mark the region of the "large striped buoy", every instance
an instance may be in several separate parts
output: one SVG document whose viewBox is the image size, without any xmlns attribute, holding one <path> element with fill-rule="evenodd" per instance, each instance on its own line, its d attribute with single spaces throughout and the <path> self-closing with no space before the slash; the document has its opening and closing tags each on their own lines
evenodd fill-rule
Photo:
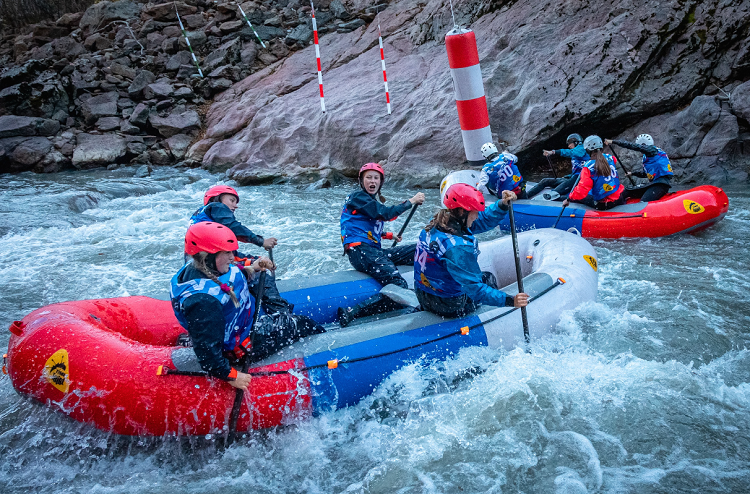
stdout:
<svg viewBox="0 0 750 494">
<path fill-rule="evenodd" d="M 475 36 L 473 31 L 454 26 L 445 36 L 446 47 L 451 73 L 454 83 L 455 96 L 462 135 L 467 160 L 473 164 L 483 164 L 485 160 L 481 153 L 481 145 L 492 140 L 489 118 Z"/>
</svg>

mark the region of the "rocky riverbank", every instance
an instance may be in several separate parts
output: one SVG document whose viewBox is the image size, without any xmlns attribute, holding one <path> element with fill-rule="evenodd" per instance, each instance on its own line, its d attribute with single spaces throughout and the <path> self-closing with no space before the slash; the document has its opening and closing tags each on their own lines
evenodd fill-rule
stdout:
<svg viewBox="0 0 750 494">
<path fill-rule="evenodd" d="M 267 47 L 262 47 L 233 2 L 195 0 L 159 4 L 102 1 L 81 12 L 31 26 L 22 33 L 6 33 L 0 41 L 0 60 L 5 68 L 0 75 L 0 171 L 56 171 L 70 166 L 82 169 L 123 164 L 204 166 L 246 184 L 291 179 L 324 185 L 341 176 L 353 176 L 363 161 L 381 160 L 392 177 L 414 184 L 433 185 L 449 170 L 462 167 L 464 155 L 443 37 L 454 24 L 448 2 L 393 0 L 376 6 L 359 0 L 325 0 L 315 3 L 328 113 L 320 110 L 309 4 L 297 0 L 251 1 L 240 4 Z M 750 1 L 721 0 L 653 2 L 622 0 L 599 5 L 524 0 L 483 3 L 460 0 L 454 4 L 456 22 L 476 32 L 493 134 L 512 144 L 525 170 L 544 169 L 540 150 L 562 147 L 568 132 L 627 139 L 648 131 L 672 158 L 681 183 L 747 181 L 750 160 Z M 386 114 L 378 45 L 377 11 L 384 40 L 394 114 Z M 199 77 L 177 22 L 176 5 L 205 77 Z M 640 157 L 618 149 L 622 159 L 635 167 Z"/>
</svg>

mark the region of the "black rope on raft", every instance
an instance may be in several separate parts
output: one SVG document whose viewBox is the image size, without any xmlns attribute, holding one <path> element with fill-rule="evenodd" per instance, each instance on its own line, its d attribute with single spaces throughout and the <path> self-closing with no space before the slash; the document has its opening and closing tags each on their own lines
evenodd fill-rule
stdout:
<svg viewBox="0 0 750 494">
<path fill-rule="evenodd" d="M 334 360 L 321 364 L 285 370 L 269 371 L 247 372 L 252 376 L 270 376 L 288 374 L 295 372 L 301 372 L 323 368 L 328 368 L 332 369 L 337 368 L 339 364 L 347 364 L 365 361 L 387 356 L 421 347 L 447 339 L 456 336 L 468 334 L 471 330 L 498 320 L 520 309 L 515 307 L 508 311 L 493 317 L 485 321 L 469 326 L 462 327 L 458 330 L 436 338 L 392 351 L 361 357 L 348 359 Z M 171 369 L 161 366 L 157 371 L 157 375 L 173 375 L 203 377 L 210 377 L 208 373 L 204 371 L 183 371 Z M 554 283 L 529 300 L 530 304 L 556 287 L 566 283 L 560 277 Z"/>
</svg>

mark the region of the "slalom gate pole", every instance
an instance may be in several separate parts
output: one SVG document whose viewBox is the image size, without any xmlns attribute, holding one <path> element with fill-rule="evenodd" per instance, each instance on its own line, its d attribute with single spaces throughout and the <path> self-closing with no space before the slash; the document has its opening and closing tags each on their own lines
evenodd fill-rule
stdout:
<svg viewBox="0 0 750 494">
<path fill-rule="evenodd" d="M 324 114 L 326 112 L 323 87 L 322 70 L 321 62 L 320 58 L 319 41 L 316 19 L 315 18 L 315 12 L 313 2 L 314 1 L 310 0 L 312 21 L 315 49 L 317 63 L 318 79 L 319 84 L 320 96 L 321 109 Z"/>
<path fill-rule="evenodd" d="M 379 44 L 384 83 L 388 115 L 392 114 L 391 113 L 391 104 L 389 94 L 388 84 L 386 72 L 386 67 L 384 57 L 384 50 L 381 31 L 379 19 L 379 11 L 378 13 L 378 26 Z"/>
<path fill-rule="evenodd" d="M 245 391 L 241 389 L 236 389 L 235 398 L 231 412 L 228 433 L 226 441 L 227 445 L 231 445 L 234 440 L 240 411 Z M 260 310 L 261 303 L 265 289 L 266 271 L 261 271 L 258 282 L 259 287 L 253 314 L 251 329 L 251 338 L 250 353 L 254 346 L 254 338 L 256 331 L 256 326 Z M 247 351 L 243 357 L 241 372 L 247 374 L 250 364 L 250 355 Z"/>
<path fill-rule="evenodd" d="M 267 48 L 265 44 L 256 31 L 250 21 L 246 15 L 239 2 L 237 2 L 237 6 L 238 6 L 242 16 L 250 28 L 253 32 L 263 48 Z"/>
<path fill-rule="evenodd" d="M 186 31 L 182 22 L 175 2 L 173 2 L 175 10 L 181 31 L 186 41 L 187 46 L 191 54 L 194 63 L 196 67 L 201 78 L 204 77 L 196 56 L 194 52 L 189 39 Z"/>
<path fill-rule="evenodd" d="M 515 263 L 518 288 L 518 293 L 523 293 L 524 291 L 519 254 L 518 241 L 517 242 L 516 228 L 512 201 L 508 203 L 509 209 L 509 213 L 510 227 L 514 252 Z M 529 351 L 528 346 L 530 343 L 530 338 L 528 322 L 527 318 L 526 307 L 521 307 L 522 323 L 523 324 L 524 340 L 527 346 L 527 352 Z"/>
</svg>

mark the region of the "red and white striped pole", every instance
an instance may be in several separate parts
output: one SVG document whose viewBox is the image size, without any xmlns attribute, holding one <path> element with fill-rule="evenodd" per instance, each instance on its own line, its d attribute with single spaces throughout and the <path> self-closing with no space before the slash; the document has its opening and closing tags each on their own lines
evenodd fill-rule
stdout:
<svg viewBox="0 0 750 494">
<path fill-rule="evenodd" d="M 488 112 L 475 36 L 473 31 L 456 26 L 446 34 L 445 40 L 451 74 L 454 82 L 455 96 L 460 124 L 467 160 L 473 164 L 479 165 L 485 162 L 481 152 L 481 147 L 484 143 L 492 141 Z"/>
<path fill-rule="evenodd" d="M 381 61 L 384 83 L 386 99 L 387 107 L 387 111 L 390 116 L 391 112 L 391 106 L 388 87 L 388 83 L 387 79 L 385 62 L 384 57 L 384 51 L 381 30 L 379 20 L 379 11 L 378 13 L 378 22 L 379 42 Z"/>
<path fill-rule="evenodd" d="M 324 99 L 323 83 L 322 76 L 322 70 L 320 56 L 319 43 L 317 27 L 313 2 L 314 1 L 310 0 L 311 7 L 312 23 L 317 64 L 318 77 L 320 93 L 320 99 L 322 112 L 325 113 L 326 111 Z"/>
</svg>

